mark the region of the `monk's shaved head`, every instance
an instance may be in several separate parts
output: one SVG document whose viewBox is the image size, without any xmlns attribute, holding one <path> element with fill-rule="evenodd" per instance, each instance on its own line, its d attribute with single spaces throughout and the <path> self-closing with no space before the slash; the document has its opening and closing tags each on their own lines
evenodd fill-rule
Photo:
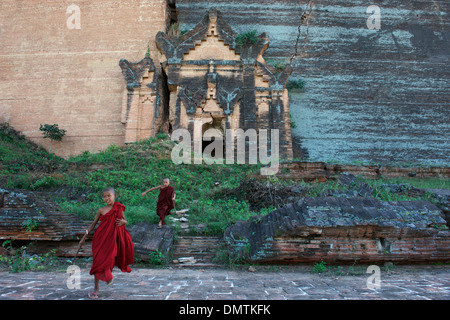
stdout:
<svg viewBox="0 0 450 320">
<path fill-rule="evenodd" d="M 116 192 L 114 188 L 110 187 L 105 189 L 102 191 L 102 195 L 103 194 L 107 192 L 110 192 L 115 195 L 116 195 Z"/>
</svg>

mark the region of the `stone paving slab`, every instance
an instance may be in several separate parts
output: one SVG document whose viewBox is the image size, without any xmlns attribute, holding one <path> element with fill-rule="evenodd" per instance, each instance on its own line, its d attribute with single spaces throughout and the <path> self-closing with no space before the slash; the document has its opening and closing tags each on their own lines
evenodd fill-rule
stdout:
<svg viewBox="0 0 450 320">
<path fill-rule="evenodd" d="M 114 282 L 110 287 L 100 282 L 100 299 L 109 300 L 320 300 L 324 299 L 337 300 L 369 300 L 373 299 L 386 300 L 450 300 L 450 266 L 401 266 L 393 273 L 381 272 L 381 289 L 371 289 L 367 287 L 367 280 L 370 274 L 351 276 L 337 276 L 311 273 L 308 268 L 289 270 L 251 272 L 244 270 L 238 270 L 219 268 L 200 270 L 196 269 L 176 268 L 158 269 L 136 268 L 130 273 L 123 273 L 116 269 L 113 271 Z M 93 277 L 89 275 L 89 268 L 81 268 L 79 289 L 69 289 L 67 285 L 69 274 L 62 271 L 54 272 L 26 272 L 16 273 L 0 272 L 0 300 L 88 300 L 88 293 L 93 290 Z"/>
</svg>

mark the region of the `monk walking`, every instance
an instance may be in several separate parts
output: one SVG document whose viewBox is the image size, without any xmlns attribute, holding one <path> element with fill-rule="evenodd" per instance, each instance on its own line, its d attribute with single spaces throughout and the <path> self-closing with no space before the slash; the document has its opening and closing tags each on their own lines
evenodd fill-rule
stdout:
<svg viewBox="0 0 450 320">
<path fill-rule="evenodd" d="M 103 191 L 103 199 L 107 206 L 99 209 L 93 222 L 80 241 L 80 247 L 84 242 L 86 237 L 95 227 L 99 220 L 100 224 L 96 230 L 93 237 L 92 243 L 93 263 L 90 272 L 90 274 L 95 276 L 95 292 L 89 293 L 89 297 L 94 299 L 98 298 L 99 288 L 99 280 L 105 281 L 108 286 L 113 282 L 112 270 L 116 265 L 123 272 L 131 272 L 129 265 L 134 264 L 134 245 L 130 236 L 125 226 L 127 222 L 124 217 L 125 206 L 120 203 L 115 201 L 116 194 L 114 188 L 108 188 Z"/>
<path fill-rule="evenodd" d="M 156 210 L 158 215 L 160 219 L 159 221 L 158 228 L 162 228 L 162 225 L 165 225 L 165 218 L 167 215 L 171 215 L 171 211 L 174 207 L 175 196 L 174 187 L 170 186 L 170 182 L 169 178 L 163 178 L 163 184 L 152 188 L 142 193 L 142 196 L 151 191 L 156 189 L 160 189 L 157 205 L 157 209 Z"/>
</svg>

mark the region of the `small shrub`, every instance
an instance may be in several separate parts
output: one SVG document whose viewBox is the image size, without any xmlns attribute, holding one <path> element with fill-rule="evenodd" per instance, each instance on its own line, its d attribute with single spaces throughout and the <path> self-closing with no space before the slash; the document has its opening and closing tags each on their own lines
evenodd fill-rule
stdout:
<svg viewBox="0 0 450 320">
<path fill-rule="evenodd" d="M 322 261 L 319 263 L 317 263 L 313 265 L 312 270 L 313 273 L 322 273 L 326 271 L 327 270 L 327 266 L 326 262 Z"/>
<path fill-rule="evenodd" d="M 46 189 L 53 188 L 59 186 L 61 182 L 57 179 L 52 176 L 44 176 L 44 177 L 38 180 L 31 185 L 31 189 L 35 190 L 40 189 Z"/>
<path fill-rule="evenodd" d="M 286 86 L 287 89 L 290 90 L 297 89 L 304 90 L 305 86 L 305 81 L 301 79 L 297 79 L 299 80 L 289 80 Z"/>
<path fill-rule="evenodd" d="M 292 114 L 290 114 L 290 120 L 291 118 L 290 125 L 292 129 L 295 129 L 297 126 L 295 121 L 292 121 Z"/>
<path fill-rule="evenodd" d="M 149 260 L 148 262 L 152 265 L 159 265 L 163 264 L 164 260 L 164 255 L 158 250 L 154 251 L 149 253 Z"/>
<path fill-rule="evenodd" d="M 235 39 L 236 44 L 241 45 L 239 46 L 248 47 L 257 44 L 258 42 L 257 30 L 255 28 L 254 30 L 248 31 L 244 33 L 239 34 Z"/>
<path fill-rule="evenodd" d="M 278 72 L 279 72 L 285 69 L 286 68 L 286 64 L 280 61 L 276 63 L 274 67 L 277 73 Z"/>
<path fill-rule="evenodd" d="M 34 183 L 33 181 L 33 177 L 29 174 L 18 174 L 10 177 L 7 181 L 5 185 L 6 188 L 16 189 L 31 189 L 32 184 Z"/>
<path fill-rule="evenodd" d="M 169 138 L 169 137 L 166 133 L 160 132 L 156 134 L 156 138 L 159 139 L 164 140 Z"/>
<path fill-rule="evenodd" d="M 64 136 L 67 130 L 59 129 L 58 124 L 48 125 L 50 124 L 46 124 L 42 125 L 41 123 L 39 130 L 43 132 L 44 138 L 48 138 L 52 140 L 59 141 L 61 141 Z"/>
<path fill-rule="evenodd" d="M 7 256 L 0 256 L 0 262 L 5 265 L 9 267 L 9 273 L 16 273 L 24 271 L 38 271 L 53 268 L 57 263 L 56 250 L 54 249 L 49 252 L 44 254 L 40 256 L 36 255 L 29 255 L 26 251 L 28 247 L 32 246 L 32 243 L 27 246 L 22 246 L 13 251 L 13 242 L 9 240 L 3 242 L 2 246 L 8 250 L 14 252 L 14 254 Z"/>
<path fill-rule="evenodd" d="M 22 227 L 28 232 L 32 232 L 32 231 L 36 230 L 39 225 L 39 221 L 35 220 L 31 218 L 29 219 L 28 219 L 22 223 Z"/>
</svg>

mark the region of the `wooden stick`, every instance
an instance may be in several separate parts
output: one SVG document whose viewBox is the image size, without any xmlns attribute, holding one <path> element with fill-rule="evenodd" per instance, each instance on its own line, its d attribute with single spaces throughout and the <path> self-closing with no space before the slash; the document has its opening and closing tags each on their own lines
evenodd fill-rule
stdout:
<svg viewBox="0 0 450 320">
<path fill-rule="evenodd" d="M 78 248 L 78 249 L 74 258 L 72 261 L 72 265 L 74 265 L 74 263 L 82 246 L 81 244 Z"/>
</svg>

